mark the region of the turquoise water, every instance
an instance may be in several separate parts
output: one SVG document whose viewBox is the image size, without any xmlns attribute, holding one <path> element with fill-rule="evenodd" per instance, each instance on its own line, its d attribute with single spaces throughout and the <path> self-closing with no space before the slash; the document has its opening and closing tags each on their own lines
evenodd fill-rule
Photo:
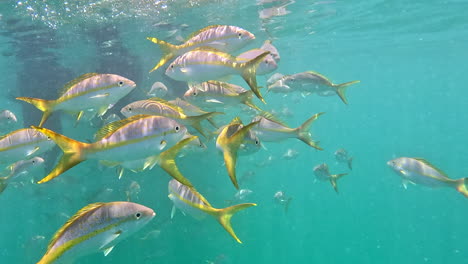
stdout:
<svg viewBox="0 0 468 264">
<path fill-rule="evenodd" d="M 468 31 L 467 1 L 321 1 L 279 1 L 263 4 L 252 1 L 83 1 L 58 1 L 5 1 L 0 4 L 1 47 L 0 68 L 2 73 L 1 108 L 15 111 L 19 120 L 16 129 L 38 124 L 41 115 L 38 110 L 13 98 L 24 96 L 52 99 L 64 83 L 86 72 L 116 73 L 135 81 L 138 87 L 109 112 L 116 112 L 127 103 L 144 98 L 154 81 L 162 81 L 177 94 L 185 88 L 164 76 L 164 70 L 147 73 L 161 57 L 159 49 L 145 38 L 150 35 L 174 43 L 196 30 L 212 24 L 237 25 L 254 33 L 257 39 L 243 50 L 257 47 L 270 38 L 282 57 L 276 72 L 290 74 L 311 70 L 322 73 L 337 83 L 355 80 L 362 82 L 349 88 L 347 94 L 349 105 L 343 104 L 337 96 L 325 97 L 263 93 L 268 104 L 262 108 L 279 112 L 285 109 L 292 114 L 279 116 L 294 128 L 314 113 L 327 112 L 312 125 L 313 136 L 325 150 L 317 151 L 294 139 L 275 143 L 265 142 L 265 148 L 252 155 L 239 158 L 237 168 L 240 185 L 253 191 L 243 202 L 253 202 L 259 205 L 241 212 L 233 218 L 233 227 L 243 244 L 237 244 L 213 218 L 199 221 L 178 212 L 170 219 L 172 203 L 167 197 L 167 183 L 170 177 L 159 168 L 135 174 L 128 171 L 120 181 L 114 168 L 102 168 L 96 161 L 86 161 L 53 181 L 41 185 L 33 184 L 8 188 L 0 196 L 0 263 L 36 263 L 44 253 L 51 235 L 75 212 L 89 203 L 127 200 L 126 192 L 134 180 L 142 189 L 130 199 L 154 209 L 157 215 L 146 227 L 119 244 L 108 257 L 96 253 L 79 259 L 77 263 L 465 263 L 467 258 L 467 199 L 452 189 L 432 189 L 411 185 L 405 191 L 400 179 L 386 164 L 388 160 L 402 156 L 426 158 L 454 178 L 465 177 L 468 170 L 466 150 L 468 79 L 466 72 Z M 221 157 L 211 140 L 205 152 L 187 155 L 177 160 L 180 170 L 215 207 L 227 207 L 236 192 L 229 180 Z M 353 170 L 339 181 L 340 194 L 336 194 L 328 182 L 315 182 L 312 167 L 323 162 L 328 163 L 332 173 L 348 172 L 346 165 L 336 163 L 333 152 L 343 146 L 354 158 Z M 74 128 L 73 116 L 55 113 L 45 126 L 81 141 L 89 140 L 97 129 L 85 121 Z M 61 152 L 57 149 L 44 156 L 47 166 L 43 175 L 29 175 L 38 180 L 51 170 Z M 293 199 L 287 212 L 272 198 L 280 189 Z M 262 9 L 283 6 L 287 14 L 260 19 Z M 281 157 L 288 148 L 299 151 L 298 157 L 289 161 Z M 259 76 L 259 85 L 266 86 L 266 78 Z M 216 120 L 227 124 L 231 115 Z M 232 82 L 243 85 L 242 80 L 233 77 Z M 243 113 L 244 123 L 252 118 Z"/>
</svg>

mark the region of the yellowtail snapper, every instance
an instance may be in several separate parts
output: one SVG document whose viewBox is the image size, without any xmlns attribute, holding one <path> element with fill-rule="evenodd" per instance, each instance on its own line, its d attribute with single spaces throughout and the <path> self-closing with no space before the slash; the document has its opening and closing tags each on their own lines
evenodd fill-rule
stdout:
<svg viewBox="0 0 468 264">
<path fill-rule="evenodd" d="M 8 183 L 17 178 L 23 175 L 31 175 L 41 169 L 44 169 L 44 159 L 40 157 L 35 157 L 27 160 L 23 160 L 16 162 L 0 173 L 0 174 L 6 176 L 0 177 L 0 193 L 7 187 Z"/>
</svg>

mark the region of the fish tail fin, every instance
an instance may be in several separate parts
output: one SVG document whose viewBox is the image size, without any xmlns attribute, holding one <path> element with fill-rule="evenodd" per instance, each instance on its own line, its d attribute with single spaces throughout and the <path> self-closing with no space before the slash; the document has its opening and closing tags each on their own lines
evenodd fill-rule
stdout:
<svg viewBox="0 0 468 264">
<path fill-rule="evenodd" d="M 258 66 L 269 53 L 271 52 L 267 51 L 258 56 L 251 60 L 241 64 L 242 71 L 241 75 L 242 77 L 247 83 L 253 92 L 262 102 L 266 104 L 266 103 L 259 91 L 259 87 L 257 86 L 256 75 L 256 71 Z"/>
<path fill-rule="evenodd" d="M 157 162 L 160 167 L 164 170 L 172 177 L 181 183 L 193 189 L 193 184 L 186 178 L 182 174 L 179 170 L 175 162 L 175 158 L 182 148 L 186 146 L 188 143 L 197 138 L 195 135 L 191 137 L 187 138 L 180 141 L 176 144 L 167 150 L 161 153 L 158 158 Z"/>
<path fill-rule="evenodd" d="M 39 127 L 42 127 L 51 114 L 53 110 L 54 102 L 54 100 L 47 100 L 35 98 L 27 97 L 18 97 L 15 99 L 19 100 L 24 101 L 34 106 L 38 109 L 43 112 L 43 115 L 39 125 Z"/>
<path fill-rule="evenodd" d="M 156 70 L 174 57 L 175 57 L 174 51 L 177 50 L 177 46 L 174 45 L 156 38 L 151 37 L 147 37 L 147 39 L 154 43 L 158 45 L 163 53 L 162 57 L 156 66 L 155 66 L 149 71 L 152 72 Z"/>
<path fill-rule="evenodd" d="M 321 115 L 325 113 L 323 112 L 314 115 L 305 121 L 300 127 L 296 128 L 297 136 L 298 140 L 299 139 L 308 145 L 319 150 L 323 150 L 318 144 L 318 142 L 312 140 L 311 135 L 309 131 L 311 124 Z"/>
<path fill-rule="evenodd" d="M 225 142 L 223 149 L 223 154 L 226 167 L 230 178 L 232 182 L 236 189 L 239 189 L 238 183 L 237 181 L 235 168 L 236 168 L 237 157 L 237 153 L 240 146 L 247 133 L 256 125 L 258 124 L 258 120 L 257 122 L 253 122 L 248 125 L 243 127 L 235 133 L 229 138 L 228 142 Z"/>
<path fill-rule="evenodd" d="M 331 175 L 330 180 L 330 182 L 336 193 L 339 193 L 338 188 L 337 182 L 339 178 L 340 179 L 343 176 L 347 175 L 347 173 L 342 173 L 344 174 L 337 174 Z"/>
<path fill-rule="evenodd" d="M 256 206 L 256 204 L 252 203 L 242 203 L 244 204 L 240 204 L 221 209 L 215 209 L 211 214 L 215 216 L 219 222 L 224 228 L 238 243 L 242 243 L 242 241 L 238 238 L 233 229 L 231 223 L 231 219 L 234 214 L 244 209 L 254 206 Z"/>
<path fill-rule="evenodd" d="M 191 116 L 187 117 L 187 120 L 193 128 L 194 128 L 202 135 L 206 138 L 208 138 L 207 137 L 202 128 L 201 123 L 204 120 L 209 120 L 216 115 L 225 114 L 221 112 L 210 112 L 208 113 L 203 114 L 196 116 Z"/>
<path fill-rule="evenodd" d="M 243 94 L 242 103 L 250 107 L 251 108 L 256 110 L 260 112 L 263 112 L 260 108 L 253 103 L 252 98 L 253 91 L 248 91 Z"/>
<path fill-rule="evenodd" d="M 343 103 L 348 104 L 346 96 L 346 88 L 350 87 L 348 86 L 361 82 L 358 80 L 354 81 L 352 81 L 340 84 L 334 85 L 337 94 L 343 102 Z"/>
<path fill-rule="evenodd" d="M 468 198 L 468 176 L 467 178 L 463 178 L 456 180 L 456 187 L 457 191 L 464 195 L 464 196 Z"/>
<path fill-rule="evenodd" d="M 7 181 L 8 179 L 8 177 L 0 177 L 0 193 L 1 193 L 5 190 L 8 185 Z"/>
<path fill-rule="evenodd" d="M 86 160 L 85 153 L 85 149 L 89 148 L 90 144 L 77 141 L 55 132 L 48 129 L 33 126 L 31 127 L 42 133 L 48 137 L 52 140 L 61 148 L 64 153 L 56 167 L 44 178 L 39 181 L 38 184 L 44 183 L 49 181 L 60 175 L 71 168 L 85 160 Z"/>
<path fill-rule="evenodd" d="M 348 166 L 349 169 L 352 170 L 352 167 L 353 157 L 350 157 L 347 162 Z"/>
</svg>

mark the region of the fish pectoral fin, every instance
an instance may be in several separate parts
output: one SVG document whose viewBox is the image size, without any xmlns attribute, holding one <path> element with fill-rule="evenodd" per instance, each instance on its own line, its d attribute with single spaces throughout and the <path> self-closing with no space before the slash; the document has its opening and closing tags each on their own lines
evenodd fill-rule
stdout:
<svg viewBox="0 0 468 264">
<path fill-rule="evenodd" d="M 84 111 L 80 111 L 79 113 L 78 111 L 77 117 L 75 122 L 74 127 L 77 127 L 78 123 L 81 119 L 84 113 Z"/>
<path fill-rule="evenodd" d="M 89 97 L 90 99 L 101 98 L 106 97 L 110 95 L 109 93 L 105 93 L 103 94 L 99 94 Z"/>
<path fill-rule="evenodd" d="M 104 257 L 105 256 L 106 256 L 113 250 L 114 246 L 110 246 L 112 247 L 109 247 L 103 250 Z"/>
<path fill-rule="evenodd" d="M 188 68 L 182 67 L 181 69 L 180 67 L 180 71 L 183 73 L 185 73 L 189 72 Z"/>
<path fill-rule="evenodd" d="M 121 232 L 123 231 L 119 230 L 114 233 L 110 235 L 109 236 L 105 241 L 102 247 L 100 248 L 103 250 L 104 256 L 107 256 L 113 249 L 115 245 L 115 244 L 108 246 L 109 245 L 123 233 Z"/>
<path fill-rule="evenodd" d="M 161 140 L 159 148 L 159 150 L 162 150 L 167 146 L 167 142 L 165 140 Z"/>
<path fill-rule="evenodd" d="M 214 99 L 209 99 L 204 102 L 211 103 L 224 104 L 224 103 L 218 100 Z"/>
<path fill-rule="evenodd" d="M 402 170 L 399 171 L 402 175 L 407 176 L 408 176 L 408 173 L 406 171 Z"/>
<path fill-rule="evenodd" d="M 403 179 L 402 182 L 404 188 L 407 189 L 408 185 L 411 184 L 415 185 L 415 183 L 407 179 Z"/>
<path fill-rule="evenodd" d="M 157 155 L 153 156 L 152 156 L 145 159 L 145 164 L 144 162 L 143 170 L 145 170 L 149 168 L 151 170 L 159 161 L 159 156 Z"/>
<path fill-rule="evenodd" d="M 175 205 L 172 206 L 171 215 L 171 219 L 173 219 L 175 215 L 176 211 L 176 209 Z"/>
<path fill-rule="evenodd" d="M 98 110 L 97 115 L 98 117 L 102 117 L 107 111 L 110 108 L 109 105 L 107 105 L 100 107 Z"/>
<path fill-rule="evenodd" d="M 37 145 L 34 149 L 27 152 L 27 156 L 30 156 L 39 150 L 39 148 Z"/>
</svg>

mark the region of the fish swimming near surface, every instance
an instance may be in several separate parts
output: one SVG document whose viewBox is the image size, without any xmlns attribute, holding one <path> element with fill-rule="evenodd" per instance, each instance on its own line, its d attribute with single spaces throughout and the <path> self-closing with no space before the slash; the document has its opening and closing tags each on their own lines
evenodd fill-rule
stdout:
<svg viewBox="0 0 468 264">
<path fill-rule="evenodd" d="M 453 179 L 449 178 L 447 174 L 424 159 L 418 158 L 401 157 L 388 161 L 387 163 L 396 173 L 402 177 L 404 187 L 407 188 L 408 183 L 421 185 L 433 188 L 444 187 L 453 188 L 468 198 L 468 178 Z"/>
<path fill-rule="evenodd" d="M 259 65 L 270 52 L 267 51 L 248 61 L 244 62 L 238 62 L 236 57 L 216 49 L 206 47 L 202 47 L 190 51 L 176 58 L 169 66 L 166 71 L 166 75 L 175 80 L 190 82 L 203 82 L 211 80 L 216 80 L 223 77 L 231 75 L 241 75 L 254 93 L 261 101 L 265 103 L 265 101 L 259 91 L 256 79 L 256 72 Z"/>
<path fill-rule="evenodd" d="M 306 72 L 298 73 L 290 75 L 285 75 L 272 84 L 268 85 L 268 91 L 276 92 L 281 93 L 298 92 L 315 93 L 321 96 L 329 96 L 337 94 L 343 102 L 343 103 L 348 104 L 345 92 L 349 86 L 361 82 L 359 81 L 353 81 L 340 84 L 335 84 L 330 80 L 326 77 L 319 73 L 311 71 Z"/>
<path fill-rule="evenodd" d="M 332 174 L 329 172 L 329 168 L 327 164 L 323 163 L 318 165 L 313 168 L 314 173 L 317 179 L 317 180 L 322 181 L 330 181 L 330 182 L 336 193 L 338 193 L 338 189 L 337 182 L 341 177 L 347 175 L 347 173 L 337 174 Z"/>
<path fill-rule="evenodd" d="M 129 118 L 111 123 L 101 128 L 97 133 L 96 137 L 97 141 L 93 143 L 86 143 L 77 141 L 45 128 L 33 127 L 35 129 L 51 138 L 62 149 L 64 153 L 56 167 L 44 178 L 37 183 L 46 183 L 51 180 L 80 163 L 88 159 L 104 160 L 116 162 L 122 162 L 141 159 L 161 153 L 164 150 L 173 146 L 188 134 L 186 127 L 169 118 L 158 116 L 138 115 Z M 192 185 L 185 179 L 178 179 L 185 184 Z M 170 161 L 159 160 L 161 163 Z"/>
<path fill-rule="evenodd" d="M 130 117 L 132 116 L 141 114 L 146 115 L 153 115 L 162 116 L 166 117 L 171 118 L 187 126 L 189 125 L 196 129 L 199 133 L 206 137 L 206 135 L 202 128 L 201 123 L 203 120 L 214 117 L 216 115 L 224 114 L 221 112 L 211 112 L 204 114 L 192 116 L 186 115 L 183 109 L 165 100 L 158 98 L 149 98 L 151 99 L 142 100 L 133 102 L 125 106 L 121 109 L 121 113 L 126 117 Z"/>
<path fill-rule="evenodd" d="M 179 45 L 174 45 L 158 39 L 157 38 L 149 37 L 147 39 L 158 45 L 164 54 L 158 63 L 150 72 L 156 70 L 170 60 L 185 53 L 202 46 L 214 48 L 224 52 L 229 53 L 239 50 L 254 40 L 255 36 L 248 31 L 239 27 L 226 25 L 212 25 L 199 30 L 191 34 L 183 44 Z"/>
<path fill-rule="evenodd" d="M 240 189 L 239 188 L 237 181 L 235 169 L 239 150 L 241 147 L 241 145 L 246 143 L 245 140 L 249 140 L 250 130 L 259 122 L 253 122 L 245 126 L 244 126 L 239 118 L 234 118 L 229 124 L 222 128 L 217 138 L 216 143 L 217 148 L 223 153 L 224 161 L 230 178 L 236 189 Z"/>
<path fill-rule="evenodd" d="M 45 168 L 44 159 L 40 157 L 35 157 L 27 160 L 23 160 L 16 162 L 0 173 L 0 175 L 6 175 L 0 178 L 0 194 L 7 187 L 8 183 L 17 178 L 23 175 L 29 174 L 31 175 L 36 172 L 40 170 Z"/>
<path fill-rule="evenodd" d="M 268 54 L 258 66 L 256 70 L 256 74 L 259 75 L 265 75 L 272 72 L 277 69 L 278 66 L 275 59 L 273 58 L 272 54 Z M 269 52 L 268 50 L 258 49 L 253 49 L 242 53 L 236 57 L 236 60 L 241 63 L 246 62 L 253 59 L 262 54 L 265 52 Z"/>
<path fill-rule="evenodd" d="M 218 209 L 213 207 L 202 195 L 192 188 L 187 187 L 173 178 L 168 185 L 169 193 L 168 197 L 173 202 L 174 206 L 171 215 L 171 219 L 174 215 L 176 208 L 186 213 L 199 220 L 204 218 L 207 214 L 215 217 L 224 228 L 238 243 L 242 243 L 235 233 L 231 225 L 231 219 L 234 214 L 249 207 L 256 206 L 254 203 L 245 203 L 231 206 L 226 208 Z"/>
<path fill-rule="evenodd" d="M 334 152 L 335 159 L 339 162 L 347 164 L 349 169 L 352 170 L 352 165 L 353 157 L 350 157 L 346 149 L 341 148 Z"/>
<path fill-rule="evenodd" d="M 252 102 L 253 92 L 245 89 L 240 86 L 220 81 L 208 81 L 197 84 L 189 84 L 189 88 L 184 95 L 184 99 L 194 104 L 202 107 L 225 108 L 228 106 L 237 106 L 240 104 L 244 104 L 258 111 L 262 111 Z"/>
<path fill-rule="evenodd" d="M 31 159 L 32 157 L 37 156 L 53 148 L 55 144 L 48 136 L 34 129 L 27 128 L 14 131 L 0 137 L 0 164 L 6 164 L 7 167 L 12 164 L 21 160 Z"/>
<path fill-rule="evenodd" d="M 111 202 L 109 203 L 98 203 L 90 204 L 81 209 L 73 216 L 55 233 L 48 246 L 46 253 L 37 264 L 67 263 L 71 263 L 76 259 L 82 256 L 102 251 L 106 257 L 113 250 L 114 246 L 143 227 L 155 216 L 155 212 L 149 208 L 139 204 L 128 202 Z"/>
<path fill-rule="evenodd" d="M 274 142 L 284 140 L 288 138 L 296 138 L 302 141 L 308 145 L 319 150 L 323 150 L 318 144 L 318 142 L 313 141 L 310 134 L 309 129 L 313 121 L 317 120 L 320 115 L 324 114 L 323 112 L 315 114 L 304 122 L 302 125 L 296 128 L 291 128 L 279 120 L 271 114 L 267 112 L 263 112 L 262 114 L 254 118 L 251 122 L 259 122 L 253 129 L 258 137 L 261 141 L 270 142 Z"/>
<path fill-rule="evenodd" d="M 137 85 L 132 81 L 119 75 L 111 74 L 87 73 L 71 81 L 64 86 L 59 98 L 54 100 L 48 100 L 26 97 L 17 97 L 16 99 L 24 101 L 33 105 L 44 113 L 38 126 L 42 127 L 51 114 L 55 111 L 61 110 L 72 114 L 76 114 L 77 123 L 85 113 L 91 111 L 93 115 L 102 116 L 106 113 L 106 111 L 134 89 Z"/>
</svg>

